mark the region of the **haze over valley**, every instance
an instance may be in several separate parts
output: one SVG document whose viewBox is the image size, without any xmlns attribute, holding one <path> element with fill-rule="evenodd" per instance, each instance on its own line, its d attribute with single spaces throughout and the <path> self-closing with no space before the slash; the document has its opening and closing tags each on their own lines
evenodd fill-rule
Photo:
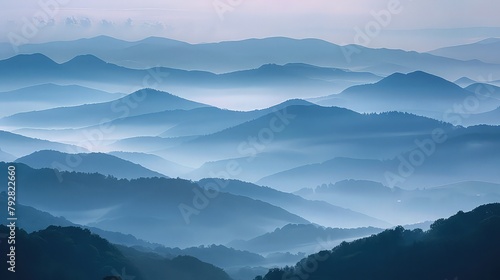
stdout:
<svg viewBox="0 0 500 280">
<path fill-rule="evenodd" d="M 396 1 L 375 4 L 362 0 L 336 9 L 337 34 L 326 36 L 321 26 L 298 15 L 306 13 L 321 22 L 330 22 L 316 0 L 307 5 L 291 0 L 287 12 L 278 13 L 273 3 L 267 12 L 297 28 L 294 32 L 270 24 L 267 13 L 252 29 L 243 23 L 257 15 L 254 3 L 226 4 L 215 1 L 211 16 L 199 11 L 204 4 L 177 4 L 161 10 L 172 17 L 172 24 L 163 22 L 155 10 L 158 3 L 148 0 L 145 7 L 110 8 L 103 19 L 99 2 L 90 1 L 87 8 L 56 2 L 58 14 L 50 21 L 40 21 L 32 40 L 13 27 L 21 8 L 12 3 L 10 22 L 0 19 L 0 27 L 10 31 L 0 44 L 0 176 L 11 187 L 0 190 L 0 198 L 16 211 L 0 211 L 0 253 L 16 251 L 17 271 L 14 276 L 7 261 L 1 265 L 1 279 L 209 279 L 213 280 L 356 279 L 498 279 L 500 176 L 500 64 L 498 53 L 500 33 L 486 15 L 480 28 L 466 20 L 462 26 L 455 24 L 455 11 L 449 11 L 449 28 L 429 14 L 430 29 L 413 19 L 426 11 L 420 2 Z M 367 22 L 347 29 L 342 23 L 358 19 L 369 6 Z M 183 20 L 192 17 L 200 33 L 193 35 Z M 405 38 L 413 34 L 414 48 L 393 38 Z M 6 245 L 13 233 L 17 242 L 14 250 Z M 216 24 L 198 25 L 206 18 L 216 18 Z M 436 13 L 444 8 L 435 3 Z M 208 28 L 214 34 L 201 34 Z"/>
</svg>

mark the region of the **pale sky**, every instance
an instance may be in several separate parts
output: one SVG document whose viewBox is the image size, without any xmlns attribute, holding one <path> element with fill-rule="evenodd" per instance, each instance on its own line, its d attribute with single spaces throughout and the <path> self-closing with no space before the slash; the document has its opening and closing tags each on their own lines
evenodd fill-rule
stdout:
<svg viewBox="0 0 500 280">
<path fill-rule="evenodd" d="M 477 41 L 489 37 L 500 37 L 500 1 L 496 0 L 310 0 L 154 0 L 128 1 L 72 0 L 8 1 L 3 0 L 0 21 L 0 41 L 5 42 L 19 34 L 27 43 L 32 43 L 93 37 L 100 35 L 107 35 L 126 40 L 136 40 L 151 36 L 165 37 L 193 43 L 221 41 L 282 36 L 297 38 L 317 38 L 340 44 L 359 43 L 358 30 L 366 30 L 372 27 L 373 33 L 362 44 L 371 47 L 401 48 L 415 50 L 429 50 L 439 47 Z M 391 15 L 378 20 L 376 14 Z M 38 24 L 34 32 L 29 32 L 34 29 L 32 23 Z M 44 7 L 41 3 L 48 3 L 49 8 Z M 465 28 L 460 30 L 447 29 Z"/>
</svg>

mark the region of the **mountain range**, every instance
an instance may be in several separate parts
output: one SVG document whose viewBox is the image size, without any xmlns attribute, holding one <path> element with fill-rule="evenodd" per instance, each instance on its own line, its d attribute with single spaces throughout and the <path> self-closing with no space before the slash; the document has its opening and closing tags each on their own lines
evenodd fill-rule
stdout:
<svg viewBox="0 0 500 280">
<path fill-rule="evenodd" d="M 87 104 L 70 107 L 63 107 L 45 110 L 21 113 L 6 117 L 2 119 L 1 124 L 7 126 L 27 128 L 75 128 L 84 127 L 92 125 L 100 125 L 116 119 L 169 110 L 186 110 L 204 107 L 209 107 L 207 105 L 187 100 L 168 93 L 150 89 L 143 89 L 134 92 L 124 97 L 108 102 L 92 104 Z M 107 126 L 100 130 L 111 129 Z"/>
<path fill-rule="evenodd" d="M 76 227 L 61 227 L 51 226 L 46 229 L 30 233 L 17 229 L 16 242 L 16 249 L 18 254 L 16 258 L 17 267 L 29 267 L 29 269 L 16 269 L 16 276 L 25 279 L 74 279 L 78 275 L 77 279 L 104 279 L 112 276 L 121 278 L 130 277 L 136 279 L 157 279 L 167 277 L 174 277 L 178 279 L 214 279 L 227 280 L 231 279 L 223 270 L 212 265 L 203 262 L 193 257 L 184 256 L 167 259 L 157 254 L 146 253 L 130 248 L 111 244 L 106 240 L 86 230 Z M 0 274 L 3 279 L 10 279 L 12 272 L 7 270 L 7 263 L 3 263 Z M 9 228 L 0 224 L 0 233 L 4 235 L 9 233 Z M 0 245 L 1 250 L 7 251 L 8 243 L 2 238 Z"/>
<path fill-rule="evenodd" d="M 449 122 L 459 113 L 464 114 L 469 114 L 486 112 L 494 109 L 500 105 L 500 100 L 496 98 L 486 96 L 480 98 L 475 96 L 470 90 L 464 89 L 455 84 L 444 79 L 421 71 L 406 74 L 396 73 L 374 84 L 354 86 L 345 90 L 341 93 L 311 100 L 312 101 L 325 106 L 339 106 L 348 108 L 362 112 L 375 112 L 398 111 L 408 112 L 430 117 Z M 457 112 L 456 107 L 461 105 L 463 108 L 470 98 L 477 103 L 470 109 Z"/>
<path fill-rule="evenodd" d="M 19 277 L 29 279 L 191 279 L 250 280 L 299 279 L 497 279 L 498 242 L 500 189 L 498 170 L 500 155 L 500 62 L 497 55 L 499 39 L 493 38 L 465 45 L 444 48 L 427 53 L 350 45 L 341 46 L 319 39 L 295 39 L 279 37 L 196 44 L 154 37 L 132 42 L 101 36 L 71 41 L 26 44 L 13 54 L 0 42 L 0 170 L 0 181 L 9 182 L 9 191 L 0 193 L 2 201 L 15 195 L 17 256 Z M 0 249 L 8 251 L 4 240 L 10 229 L 0 225 Z M 5 226 L 9 212 L 0 213 Z"/>
<path fill-rule="evenodd" d="M 302 63 L 287 63 L 282 65 L 270 64 L 265 64 L 241 71 L 219 74 L 205 71 L 191 70 L 192 71 L 162 67 L 152 67 L 145 69 L 138 69 L 128 68 L 109 63 L 92 55 L 79 55 L 66 62 L 59 64 L 39 53 L 33 54 L 22 54 L 0 61 L 0 90 L 12 90 L 22 87 L 28 87 L 43 83 L 68 84 L 76 84 L 105 91 L 117 91 L 128 92 L 144 88 L 152 88 L 180 94 L 191 99 L 200 100 L 217 100 L 217 98 L 234 98 L 235 91 L 248 97 L 258 95 L 264 98 L 268 94 L 280 95 L 280 99 L 269 99 L 282 101 L 293 98 L 313 97 L 319 95 L 325 95 L 334 90 L 342 90 L 351 86 L 378 81 L 382 77 L 366 72 L 355 72 L 343 69 L 310 65 Z M 19 73 L 23 73 L 23 78 L 19 78 Z"/>
<path fill-rule="evenodd" d="M 310 221 L 321 225 L 345 228 L 354 228 L 368 225 L 382 227 L 387 227 L 391 225 L 381 220 L 374 219 L 370 216 L 355 212 L 349 209 L 339 207 L 320 200 L 308 200 L 294 194 L 278 191 L 272 188 L 259 186 L 249 183 L 233 180 L 212 179 L 203 179 L 198 182 L 199 186 L 208 190 L 212 189 L 214 184 L 220 185 L 220 191 L 236 195 L 243 196 L 262 201 L 279 207 L 304 218 Z"/>
<path fill-rule="evenodd" d="M 456 170 L 463 170 L 458 176 L 466 180 L 498 182 L 489 171 L 496 161 L 494 157 L 482 157 L 490 148 L 495 147 L 498 131 L 496 127 L 480 126 L 465 128 L 405 113 L 360 114 L 343 108 L 316 106 L 301 100 L 292 100 L 267 109 L 245 112 L 223 110 L 176 97 L 162 92 L 147 90 L 146 100 L 129 109 L 126 105 L 120 115 L 106 108 L 112 104 L 106 103 L 20 114 L 1 119 L 2 125 L 32 127 L 39 124 L 47 127 L 69 125 L 71 120 L 84 124 L 97 123 L 104 118 L 114 120 L 79 129 L 20 129 L 18 133 L 41 138 L 78 143 L 82 135 L 92 136 L 90 140 L 91 148 L 97 147 L 115 151 L 132 147 L 130 151 L 146 153 L 162 158 L 181 170 L 172 170 L 172 174 L 196 180 L 208 177 L 217 177 L 226 170 L 228 165 L 234 165 L 238 174 L 226 178 L 241 179 L 286 189 L 290 191 L 345 179 L 366 179 L 385 183 L 385 172 L 397 170 L 401 160 L 419 148 L 418 143 L 427 143 L 438 130 L 446 140 L 441 143 L 431 143 L 433 152 L 425 159 L 427 164 L 419 169 L 407 180 L 400 182 L 400 186 L 415 187 L 432 184 L 434 168 L 442 165 L 442 173 L 435 185 L 452 183 L 457 179 Z M 307 173 L 295 168 L 329 161 L 337 158 L 347 158 L 372 161 L 361 173 L 356 165 L 349 168 L 343 167 L 344 176 L 339 178 L 328 168 L 319 168 Z M 387 83 L 394 89 L 399 81 L 402 85 L 411 85 L 415 80 L 414 76 L 434 79 L 438 83 L 468 98 L 476 95 L 451 83 L 424 73 L 414 73 L 406 75 L 394 75 L 374 85 L 380 87 Z M 467 155 L 472 162 L 477 160 L 477 166 L 485 166 L 479 171 L 467 170 L 461 161 L 451 160 Z M 117 146 L 113 142 L 118 139 L 133 139 L 138 137 L 134 145 Z M 457 115 L 453 122 L 461 125 L 470 117 Z M 290 180 L 294 175 L 286 175 L 287 169 L 301 177 L 296 180 Z M 19 154 L 4 146 L 2 150 L 15 156 Z M 451 92 L 442 96 L 455 100 L 455 93 Z M 141 94 L 140 90 L 127 97 L 131 99 Z M 19 155 L 23 156 L 37 150 L 33 149 Z M 148 164 L 146 160 L 136 159 L 138 163 Z M 453 148 L 471 147 L 467 149 L 460 148 L 459 155 Z M 489 98 L 495 101 L 495 91 Z M 119 99 L 122 104 L 127 104 L 125 99 Z M 91 117 L 84 112 L 95 112 Z M 65 112 L 75 117 L 64 117 Z M 162 136 L 175 138 L 156 137 L 159 132 Z M 58 149 L 43 146 L 43 149 Z M 483 143 L 473 147 L 473 143 Z M 202 135 L 193 135 L 193 131 Z M 163 172 L 170 172 L 168 167 Z M 314 177 L 306 175 L 315 173 Z M 489 106 L 495 103 L 488 101 Z M 120 140 L 115 143 L 126 143 Z"/>
<path fill-rule="evenodd" d="M 424 221 L 431 221 L 448 216 L 460 210 L 466 211 L 471 210 L 479 205 L 498 202 L 500 198 L 500 184 L 475 181 L 467 181 L 435 187 L 430 186 L 412 190 L 406 190 L 399 188 L 390 188 L 380 183 L 366 180 L 343 180 L 335 183 L 323 184 L 313 188 L 302 189 L 297 194 L 310 200 L 320 199 L 347 208 L 369 214 L 375 217 L 383 217 L 393 224 L 402 225 Z"/>
<path fill-rule="evenodd" d="M 35 112 L 18 114 L 1 119 L 0 122 L 6 126 L 17 127 L 21 126 L 26 127 L 15 131 L 26 136 L 46 138 L 56 141 L 70 141 L 78 142 L 82 135 L 99 136 L 99 140 L 110 140 L 125 139 L 137 137 L 154 137 L 159 136 L 165 138 L 193 137 L 211 134 L 229 128 L 292 105 L 313 105 L 312 103 L 302 100 L 290 100 L 265 109 L 246 112 L 240 111 L 225 110 L 208 106 L 190 109 L 182 104 L 177 105 L 173 102 L 167 102 L 148 94 L 148 99 L 129 109 L 125 106 L 115 106 L 115 104 L 127 104 L 121 100 L 112 103 L 106 112 L 107 103 L 64 108 L 59 108 Z M 155 102 L 162 105 L 164 110 L 158 112 L 149 106 L 148 102 Z M 64 129 L 71 122 L 86 125 L 80 128 Z M 91 118 L 83 112 L 95 112 Z M 179 98 L 183 102 L 188 104 L 192 101 Z M 112 110 L 114 108 L 120 108 L 120 116 L 116 110 Z M 72 115 L 72 118 L 64 118 L 65 115 Z M 141 111 L 138 107 L 143 107 L 146 111 Z M 192 104 L 197 107 L 197 102 Z M 144 90 L 140 92 L 150 92 Z"/>
<path fill-rule="evenodd" d="M 115 156 L 102 153 L 89 153 L 69 154 L 56 151 L 42 150 L 29 155 L 19 158 L 15 161 L 37 169 L 44 168 L 56 168 L 59 172 L 64 171 L 88 173 L 97 173 L 118 178 L 132 179 L 152 177 L 165 177 L 165 175 L 152 171 L 142 166 L 120 158 Z"/>
<path fill-rule="evenodd" d="M 204 135 L 169 148 L 155 150 L 150 152 L 167 159 L 188 166 L 202 166 L 185 176 L 196 180 L 224 173 L 224 177 L 256 182 L 289 191 L 297 188 L 331 182 L 337 179 L 331 169 L 320 169 L 305 173 L 298 169 L 290 172 L 297 175 L 288 174 L 272 180 L 262 179 L 284 171 L 311 164 L 317 164 L 337 158 L 367 159 L 373 161 L 373 172 L 361 171 L 355 165 L 350 168 L 344 168 L 344 176 L 339 179 L 366 179 L 383 182 L 387 171 L 397 172 L 399 164 L 423 144 L 431 145 L 432 153 L 424 159 L 427 164 L 402 184 L 411 187 L 430 184 L 435 179 L 432 175 L 425 181 L 421 180 L 433 173 L 436 166 L 443 166 L 443 173 L 436 184 L 452 183 L 458 169 L 463 170 L 458 176 L 465 179 L 469 176 L 474 180 L 498 182 L 496 177 L 490 173 L 491 167 L 496 160 L 492 157 L 480 157 L 497 144 L 498 127 L 481 126 L 465 128 L 409 114 L 395 112 L 378 114 L 361 114 L 341 108 L 313 106 L 292 106 L 210 135 Z M 463 162 L 455 160 L 466 154 L 479 166 L 483 166 L 482 171 L 464 169 Z M 428 144 L 435 132 L 439 132 L 446 139 L 440 143 Z M 272 131 L 270 124 L 275 121 L 280 122 L 279 116 L 288 116 L 278 130 Z M 227 166 L 233 166 L 236 174 L 228 177 Z M 323 182 L 325 176 L 317 176 L 321 171 L 333 178 Z M 456 147 L 471 147 L 457 152 Z M 473 143 L 483 143 L 484 145 L 472 146 Z M 382 160 L 385 164 L 375 163 Z"/>
<path fill-rule="evenodd" d="M 112 243 L 121 245 L 134 247 L 149 248 L 153 249 L 162 245 L 147 242 L 139 239 L 129 234 L 125 234 L 118 232 L 112 232 L 93 227 L 87 227 L 73 223 L 63 217 L 56 217 L 47 212 L 41 211 L 35 208 L 18 203 L 16 209 L 18 215 L 24 218 L 16 223 L 18 228 L 30 233 L 43 230 L 50 226 L 69 227 L 78 227 L 89 230 L 93 233 L 98 235 L 106 239 Z M 5 192 L 0 193 L 0 198 L 7 200 L 7 193 Z M 8 213 L 0 214 L 0 216 L 3 220 L 7 220 L 8 216 Z M 2 224 L 6 225 L 8 224 L 2 223 Z"/>
<path fill-rule="evenodd" d="M 84 152 L 87 151 L 85 148 L 78 146 L 63 144 L 40 139 L 32 138 L 5 131 L 0 130 L 0 138 L 2 154 L 5 159 L 11 161 L 13 157 L 18 158 L 32 153 L 36 151 L 43 150 L 53 150 L 63 152 L 75 151 L 74 152 L 80 151 Z"/>
<path fill-rule="evenodd" d="M 332 249 L 323 250 L 309 256 L 298 262 L 295 266 L 278 269 L 272 269 L 265 275 L 254 278 L 258 280 L 276 280 L 290 278 L 297 278 L 304 273 L 311 279 L 380 279 L 494 279 L 499 277 L 500 271 L 495 261 L 500 255 L 497 249 L 500 245 L 498 234 L 500 234 L 499 203 L 481 206 L 467 213 L 461 211 L 447 219 L 441 219 L 433 223 L 430 230 L 426 232 L 419 230 L 406 230 L 402 227 L 388 230 L 373 236 L 348 243 L 344 242 Z"/>
<path fill-rule="evenodd" d="M 278 37 L 214 43 L 190 44 L 164 38 L 148 38 L 134 42 L 128 42 L 103 36 L 93 38 L 64 42 L 55 42 L 20 46 L 19 53 L 42 53 L 60 62 L 67 61 L 81 54 L 91 54 L 111 63 L 133 68 L 151 68 L 159 65 L 165 67 L 210 71 L 219 73 L 256 68 L 269 63 L 279 64 L 294 63 L 303 63 L 326 67 L 357 69 L 368 68 L 384 76 L 393 73 L 394 67 L 411 71 L 421 70 L 450 79 L 455 80 L 464 76 L 475 77 L 481 75 L 485 77 L 492 73 L 498 73 L 499 67 L 495 64 L 478 61 L 466 61 L 438 56 L 432 54 L 390 49 L 373 49 L 356 45 L 339 46 L 322 40 L 314 39 L 295 39 Z M 490 48 L 488 53 L 494 54 Z"/>
<path fill-rule="evenodd" d="M 0 115 L 0 117 L 4 117 L 10 115 L 21 112 L 36 111 L 66 106 L 73 106 L 88 103 L 96 103 L 112 101 L 124 95 L 120 93 L 111 93 L 75 85 L 42 84 L 0 93 L 0 102 L 5 105 Z"/>
<path fill-rule="evenodd" d="M 271 204 L 241 196 L 221 192 L 215 196 L 211 193 L 207 193 L 197 185 L 187 180 L 159 178 L 146 178 L 131 180 L 113 178 L 98 174 L 60 172 L 59 176 L 51 169 L 33 169 L 18 162 L 16 169 L 19 174 L 24 174 L 19 182 L 24 186 L 18 192 L 19 197 L 23 197 L 23 203 L 56 216 L 63 216 L 72 222 L 102 229 L 130 234 L 144 240 L 169 246 L 191 246 L 203 244 L 224 244 L 230 242 L 236 236 L 250 238 L 267 232 L 271 229 L 291 223 L 309 223 L 308 221 Z M 68 197 L 78 197 L 78 200 L 68 200 Z M 5 163 L 0 163 L 1 168 L 7 168 Z M 144 232 L 143 227 L 152 229 Z"/>
<path fill-rule="evenodd" d="M 276 188 L 299 189 L 305 187 L 313 187 L 326 183 L 332 183 L 348 179 L 370 180 L 393 186 L 398 186 L 411 189 L 415 188 L 450 184 L 462 181 L 479 181 L 499 183 L 498 179 L 493 168 L 497 158 L 499 130 L 497 126 L 473 126 L 475 127 L 445 129 L 446 140 L 440 143 L 434 142 L 427 136 L 413 136 L 412 147 L 389 159 L 361 158 L 360 155 L 340 156 L 313 164 L 307 164 L 268 176 L 256 181 L 261 185 L 270 185 Z M 373 147 L 379 150 L 386 146 L 383 145 Z M 471 165 L 479 168 L 470 169 Z M 419 158 L 417 162 L 412 157 Z M 465 163 L 462 159 L 467 158 Z"/>
<path fill-rule="evenodd" d="M 352 228 L 348 229 L 340 228 L 326 228 L 312 224 L 300 225 L 289 224 L 272 232 L 245 241 L 241 240 L 233 241 L 229 245 L 236 248 L 250 250 L 257 252 L 262 252 L 287 251 L 291 252 L 300 250 L 312 253 L 319 248 L 324 248 L 328 246 L 334 247 L 336 242 L 340 243 L 346 239 L 359 238 L 382 232 L 384 230 L 377 228 Z"/>
<path fill-rule="evenodd" d="M 431 54 L 446 57 L 462 60 L 480 60 L 489 63 L 500 64 L 500 60 L 497 56 L 493 55 L 500 46 L 500 38 L 490 38 L 488 39 L 482 40 L 474 43 L 449 47 L 441 48 L 430 52 Z"/>
</svg>

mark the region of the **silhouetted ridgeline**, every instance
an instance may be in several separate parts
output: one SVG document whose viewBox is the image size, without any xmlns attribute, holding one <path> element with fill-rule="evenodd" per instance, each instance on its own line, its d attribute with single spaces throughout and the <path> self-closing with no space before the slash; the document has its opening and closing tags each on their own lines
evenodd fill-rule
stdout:
<svg viewBox="0 0 500 280">
<path fill-rule="evenodd" d="M 113 245 L 106 240 L 86 230 L 75 227 L 59 227 L 51 226 L 44 230 L 28 234 L 24 230 L 18 229 L 16 237 L 16 270 L 15 279 L 31 279 L 44 280 L 67 279 L 83 280 L 102 279 L 107 276 L 119 276 L 123 279 L 148 280 L 165 279 L 188 280 L 230 280 L 229 276 L 221 269 L 209 264 L 204 263 L 193 257 L 184 256 L 168 259 L 152 253 L 143 253 L 131 248 Z M 12 279 L 12 272 L 8 271 L 6 267 L 7 263 L 1 263 L 0 279 Z M 8 234 L 9 230 L 6 226 L 0 225 L 0 235 Z M 7 242 L 0 242 L 0 248 L 1 252 L 7 252 Z"/>
<path fill-rule="evenodd" d="M 309 223 L 307 220 L 274 205 L 245 197 L 220 192 L 216 197 L 208 198 L 200 187 L 193 182 L 180 179 L 154 178 L 143 178 L 131 180 L 120 179 L 95 173 L 91 174 L 72 172 L 56 172 L 50 169 L 33 169 L 21 163 L 16 163 L 17 182 L 19 186 L 17 194 L 21 203 L 58 216 L 64 215 L 71 222 L 99 228 L 103 230 L 131 234 L 143 240 L 168 246 L 186 247 L 195 244 L 224 244 L 233 240 L 235 236 L 247 239 L 263 234 L 270 230 L 291 223 L 301 224 Z M 6 170 L 6 164 L 0 161 L 0 169 Z M 7 179 L 7 173 L 0 174 L 0 179 Z"/>
<path fill-rule="evenodd" d="M 286 64 L 292 61 L 301 61 L 312 65 L 357 69 L 361 68 L 367 71 L 376 72 L 382 74 L 389 74 L 396 70 L 405 70 L 409 71 L 418 70 L 427 71 L 450 78 L 486 76 L 491 73 L 497 73 L 499 67 L 494 64 L 489 64 L 476 60 L 479 56 L 485 61 L 494 62 L 498 61 L 495 50 L 499 48 L 494 44 L 479 51 L 459 51 L 457 58 L 468 60 L 472 57 L 475 61 L 465 61 L 436 56 L 425 53 L 409 52 L 385 48 L 373 49 L 360 46 L 354 47 L 364 55 L 353 55 L 346 59 L 345 47 L 321 40 L 315 39 L 295 39 L 280 37 L 276 37 L 215 43 L 190 44 L 166 38 L 151 37 L 135 42 L 125 42 L 111 37 L 100 36 L 92 38 L 63 42 L 54 42 L 24 45 L 20 46 L 20 53 L 42 53 L 58 61 L 68 61 L 83 53 L 94 55 L 108 62 L 130 67 L 148 68 L 160 65 L 168 67 L 226 72 L 241 69 L 255 68 L 268 63 Z M 37 54 L 33 59 L 38 64 L 45 64 L 45 68 L 51 71 L 58 70 L 57 66 L 47 58 Z M 12 69 L 12 65 L 22 67 L 26 60 L 27 56 L 19 55 L 15 60 L 6 62 L 7 69 Z M 108 70 L 114 67 L 89 56 L 83 56 L 89 61 L 97 64 Z M 76 61 L 64 63 L 65 66 L 78 65 Z M 440 50 L 440 55 L 451 52 Z M 447 57 L 456 57 L 451 55 Z"/>
<path fill-rule="evenodd" d="M 460 212 L 450 218 L 437 220 L 428 232 L 417 230 L 410 231 L 400 227 L 366 238 L 349 243 L 344 242 L 330 251 L 323 251 L 305 258 L 294 267 L 286 267 L 282 269 L 272 269 L 264 277 L 258 276 L 256 280 L 265 280 L 306 279 L 310 280 L 335 279 L 344 280 L 370 279 L 374 280 L 383 279 L 431 280 L 456 279 L 476 279 L 487 280 L 500 279 L 500 268 L 499 264 L 500 254 L 500 203 L 481 206 L 470 212 Z"/>
<path fill-rule="evenodd" d="M 165 177 L 165 175 L 155 172 L 135 163 L 108 154 L 100 153 L 89 153 L 71 154 L 50 150 L 42 150 L 17 159 L 16 162 L 23 163 L 34 168 L 56 168 L 61 171 L 71 171 L 87 173 L 99 173 L 108 176 L 119 178 L 131 179 L 153 177 Z M 69 159 L 76 161 L 79 164 L 68 164 Z"/>
</svg>

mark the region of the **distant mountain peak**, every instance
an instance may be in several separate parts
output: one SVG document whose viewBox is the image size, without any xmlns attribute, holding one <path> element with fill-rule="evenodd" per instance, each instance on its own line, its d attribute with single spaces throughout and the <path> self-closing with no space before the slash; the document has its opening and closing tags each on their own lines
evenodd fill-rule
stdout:
<svg viewBox="0 0 500 280">
<path fill-rule="evenodd" d="M 136 42 L 136 43 L 155 44 L 161 44 L 180 45 L 189 45 L 189 43 L 168 38 L 155 36 L 153 36 L 137 41 Z"/>
<path fill-rule="evenodd" d="M 434 88 L 444 88 L 442 87 L 450 88 L 454 88 L 457 90 L 462 88 L 457 85 L 440 77 L 421 71 L 416 71 L 407 74 L 395 73 L 383 79 L 375 84 L 381 86 L 388 86 L 396 88 L 403 87 L 407 88 L 427 86 L 431 86 Z"/>
<path fill-rule="evenodd" d="M 180 97 L 175 95 L 168 92 L 158 90 L 151 88 L 143 88 L 132 93 L 129 95 L 135 95 L 137 96 L 146 94 L 150 97 L 156 98 L 171 99 L 184 99 Z"/>
<path fill-rule="evenodd" d="M 305 100 L 296 98 L 298 99 L 290 99 L 269 108 L 270 109 L 282 109 L 286 107 L 293 106 L 309 106 L 313 105 L 317 106 L 317 105 Z"/>
<path fill-rule="evenodd" d="M 150 104 L 154 104 L 155 106 L 166 105 L 172 105 L 176 104 L 180 106 L 180 107 L 176 109 L 190 109 L 202 107 L 212 107 L 212 106 L 205 104 L 189 100 L 170 93 L 150 88 L 143 88 L 132 93 L 127 96 L 123 97 L 122 100 L 125 100 L 129 98 L 128 96 L 135 96 L 134 99 L 146 101 Z"/>
<path fill-rule="evenodd" d="M 127 42 L 127 41 L 115 38 L 116 37 L 113 37 L 105 35 L 99 35 L 94 37 L 88 38 L 83 38 L 78 40 L 87 41 L 96 41 L 96 40 L 100 42 L 105 42 L 103 41 L 112 42 Z"/>
<path fill-rule="evenodd" d="M 111 175 L 120 178 L 133 179 L 143 177 L 165 177 L 164 175 L 150 170 L 138 164 L 119 158 L 115 156 L 103 153 L 88 153 L 70 154 L 52 150 L 39 150 L 31 154 L 17 159 L 16 162 L 23 163 L 33 168 L 53 168 L 53 163 L 64 163 L 67 158 L 71 155 L 79 159 L 80 163 L 76 167 L 71 167 L 63 165 L 59 165 L 60 171 L 76 171 L 90 173 L 98 172 L 107 175 Z"/>
<path fill-rule="evenodd" d="M 36 53 L 32 53 L 34 54 L 20 54 L 12 57 L 3 61 L 9 63 L 9 62 L 22 64 L 25 63 L 36 64 L 40 65 L 40 64 L 44 65 L 51 64 L 58 64 L 44 54 Z"/>
<path fill-rule="evenodd" d="M 295 99 L 290 99 L 283 102 L 281 104 L 299 105 L 314 105 L 314 104 L 303 99 L 297 98 L 293 98 Z"/>
<path fill-rule="evenodd" d="M 444 79 L 426 72 L 422 71 L 415 71 L 407 74 L 397 73 L 394 75 L 397 76 L 411 78 L 430 79 L 439 79 L 444 81 Z"/>
<path fill-rule="evenodd" d="M 272 69 L 281 68 L 284 66 L 273 63 L 267 63 L 269 64 L 265 64 L 258 68 L 259 69 Z"/>
<path fill-rule="evenodd" d="M 461 77 L 461 78 L 456 80 L 455 83 L 466 83 L 464 82 L 471 83 L 475 83 L 477 82 L 467 77 Z"/>
<path fill-rule="evenodd" d="M 86 55 L 81 55 L 77 56 L 70 60 L 65 63 L 66 64 L 108 64 L 108 63 L 101 59 L 93 55 L 89 54 L 84 54 Z"/>
</svg>

